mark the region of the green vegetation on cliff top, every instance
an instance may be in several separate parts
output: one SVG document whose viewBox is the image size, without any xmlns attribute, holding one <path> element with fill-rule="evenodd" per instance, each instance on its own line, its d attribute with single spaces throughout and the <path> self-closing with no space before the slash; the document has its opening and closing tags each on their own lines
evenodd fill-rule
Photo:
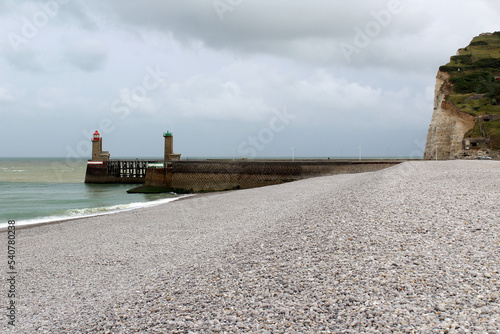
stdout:
<svg viewBox="0 0 500 334">
<path fill-rule="evenodd" d="M 464 112 L 477 116 L 492 114 L 500 114 L 500 31 L 490 34 L 483 34 L 474 38 L 466 48 L 459 50 L 458 55 L 452 56 L 449 63 L 440 67 L 440 70 L 450 74 L 450 81 L 453 85 L 452 91 L 447 99 L 454 104 Z"/>
<path fill-rule="evenodd" d="M 458 108 L 464 112 L 475 116 L 490 115 L 500 115 L 500 31 L 490 34 L 483 34 L 474 38 L 468 46 L 459 50 L 457 55 L 451 57 L 449 63 L 440 67 L 440 71 L 449 73 L 452 86 L 451 93 L 447 96 L 447 100 L 452 102 Z M 465 135 L 468 137 L 483 137 L 482 133 L 480 129 L 481 124 L 486 135 L 490 140 L 493 149 L 500 149 L 500 119 L 487 122 L 482 122 L 478 121 L 475 127 Z"/>
</svg>

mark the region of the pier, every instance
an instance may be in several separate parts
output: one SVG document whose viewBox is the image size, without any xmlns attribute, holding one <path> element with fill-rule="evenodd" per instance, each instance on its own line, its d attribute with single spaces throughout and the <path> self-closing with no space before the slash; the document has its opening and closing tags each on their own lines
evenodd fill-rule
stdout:
<svg viewBox="0 0 500 334">
<path fill-rule="evenodd" d="M 133 160 L 126 160 L 114 159 L 116 160 L 96 161 L 88 161 L 86 174 L 85 183 L 117 183 L 140 184 L 144 183 L 147 169 L 149 164 L 157 163 L 157 160 L 141 160 L 137 159 Z"/>
<path fill-rule="evenodd" d="M 92 139 L 93 147 L 92 159 L 88 161 L 85 183 L 109 183 L 142 184 L 128 192 L 164 192 L 191 193 L 251 188 L 278 184 L 317 176 L 339 174 L 357 173 L 375 171 L 399 164 L 401 160 L 368 160 L 364 161 L 350 160 L 323 160 L 319 159 L 311 160 L 235 160 L 181 160 L 181 155 L 173 152 L 173 135 L 169 131 L 163 134 L 165 145 L 164 160 L 116 159 L 110 159 L 110 153 L 102 150 L 102 139 L 96 130 Z"/>
</svg>

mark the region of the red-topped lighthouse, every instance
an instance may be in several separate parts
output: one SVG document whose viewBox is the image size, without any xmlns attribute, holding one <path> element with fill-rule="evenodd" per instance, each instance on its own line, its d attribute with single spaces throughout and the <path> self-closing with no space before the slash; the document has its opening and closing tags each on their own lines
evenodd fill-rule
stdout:
<svg viewBox="0 0 500 334">
<path fill-rule="evenodd" d="M 93 135 L 92 140 L 91 138 L 92 144 L 92 161 L 104 161 L 109 160 L 110 156 L 109 152 L 107 151 L 102 151 L 102 139 L 100 136 L 99 132 L 96 130 Z"/>
</svg>

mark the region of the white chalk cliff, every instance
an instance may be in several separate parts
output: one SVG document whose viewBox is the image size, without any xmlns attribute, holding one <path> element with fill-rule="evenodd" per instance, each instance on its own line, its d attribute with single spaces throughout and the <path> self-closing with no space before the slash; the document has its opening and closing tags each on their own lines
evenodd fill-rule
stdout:
<svg viewBox="0 0 500 334">
<path fill-rule="evenodd" d="M 463 150 L 463 146 L 462 142 L 466 133 L 474 127 L 475 123 L 475 117 L 461 111 L 449 101 L 445 99 L 451 93 L 452 86 L 450 82 L 448 73 L 439 71 L 437 75 L 436 80 L 434 103 L 434 109 L 427 136 L 425 152 L 424 153 L 424 159 L 436 159 L 436 154 L 438 159 L 453 159 L 458 158 Z"/>
</svg>

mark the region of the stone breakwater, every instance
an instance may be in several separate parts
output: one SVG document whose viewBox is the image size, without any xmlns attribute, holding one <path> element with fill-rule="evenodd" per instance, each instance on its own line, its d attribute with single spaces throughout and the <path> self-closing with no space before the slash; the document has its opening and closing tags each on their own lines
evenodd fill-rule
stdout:
<svg viewBox="0 0 500 334">
<path fill-rule="evenodd" d="M 17 236 L 19 260 L 17 325 L 14 332 L 66 333 L 263 332 L 314 333 L 498 333 L 500 329 L 500 163 L 493 161 L 406 162 L 377 172 L 319 177 L 275 186 L 197 196 L 152 208 L 20 230 Z"/>
</svg>

